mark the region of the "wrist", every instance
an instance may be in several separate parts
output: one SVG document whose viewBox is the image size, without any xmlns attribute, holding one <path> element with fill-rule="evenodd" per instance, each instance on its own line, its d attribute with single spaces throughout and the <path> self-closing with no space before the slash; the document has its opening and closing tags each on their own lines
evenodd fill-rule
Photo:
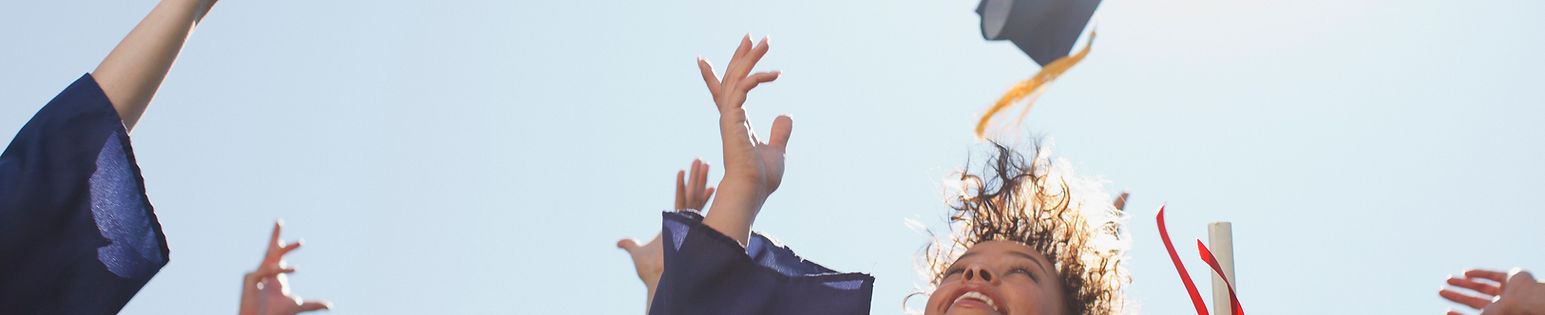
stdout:
<svg viewBox="0 0 1545 315">
<path fill-rule="evenodd" d="M 192 14 L 192 19 L 195 26 L 200 23 L 203 18 L 205 17 L 218 0 L 179 0 L 182 1 L 192 1 L 191 5 L 193 9 Z"/>
</svg>

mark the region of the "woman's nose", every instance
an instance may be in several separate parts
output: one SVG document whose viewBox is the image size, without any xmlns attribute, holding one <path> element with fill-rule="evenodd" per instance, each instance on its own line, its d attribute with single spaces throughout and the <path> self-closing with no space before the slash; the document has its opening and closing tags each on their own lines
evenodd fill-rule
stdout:
<svg viewBox="0 0 1545 315">
<path fill-rule="evenodd" d="M 986 282 L 992 282 L 992 276 L 986 269 L 979 266 L 973 266 L 968 268 L 965 272 L 965 279 L 968 281 L 975 279 L 979 279 Z"/>
</svg>

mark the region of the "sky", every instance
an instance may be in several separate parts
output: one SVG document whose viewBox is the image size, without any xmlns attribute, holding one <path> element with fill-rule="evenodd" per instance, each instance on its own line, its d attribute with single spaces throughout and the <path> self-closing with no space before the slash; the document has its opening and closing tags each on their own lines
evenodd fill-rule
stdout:
<svg viewBox="0 0 1545 315">
<path fill-rule="evenodd" d="M 773 46 L 758 68 L 783 71 L 783 77 L 752 92 L 746 106 L 759 133 L 780 113 L 795 117 L 783 184 L 764 206 L 755 226 L 826 267 L 875 275 L 873 314 L 902 313 L 903 298 L 921 283 L 913 268 L 927 238 L 904 224 L 909 219 L 944 228 L 943 178 L 986 149 L 970 132 L 977 117 L 1004 91 L 1039 68 L 1010 43 L 983 41 L 972 1 L 383 1 L 224 0 L 194 33 L 131 138 L 148 190 L 171 247 L 171 261 L 121 312 L 130 315 L 234 312 L 242 274 L 258 265 L 272 220 L 285 220 L 285 239 L 303 238 L 306 246 L 288 256 L 294 294 L 333 301 L 336 314 L 640 314 L 645 293 L 617 239 L 652 237 L 672 199 L 674 173 L 698 157 L 721 166 L 716 112 L 694 64 L 696 56 L 724 65 L 741 35 L 771 36 Z M 1545 187 L 1545 98 L 1538 92 L 1545 83 L 1545 1 L 1309 0 L 1106 0 L 1095 15 L 1099 36 L 1090 55 L 1050 87 L 1021 126 L 1026 137 L 1043 137 L 1055 155 L 1133 195 L 1128 207 L 1133 282 L 1126 295 L 1143 314 L 1185 314 L 1192 308 L 1157 236 L 1153 216 L 1165 204 L 1169 230 L 1198 283 L 1208 281 L 1189 245 L 1213 221 L 1232 221 L 1241 305 L 1251 313 L 1436 314 L 1454 306 L 1436 295 L 1446 276 L 1471 267 L 1545 269 L 1545 215 L 1537 197 Z M 17 130 L 40 106 L 100 61 L 156 1 L 55 0 L 7 2 L 0 24 L 0 130 Z"/>
</svg>

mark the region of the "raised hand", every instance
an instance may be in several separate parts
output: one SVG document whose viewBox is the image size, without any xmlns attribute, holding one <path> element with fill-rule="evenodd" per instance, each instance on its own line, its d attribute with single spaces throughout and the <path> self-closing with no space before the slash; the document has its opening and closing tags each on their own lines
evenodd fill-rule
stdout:
<svg viewBox="0 0 1545 315">
<path fill-rule="evenodd" d="M 287 245 L 279 239 L 282 223 L 276 222 L 264 257 L 257 270 L 246 274 L 244 278 L 239 315 L 292 315 L 297 313 L 331 308 L 331 304 L 323 301 L 303 301 L 298 297 L 292 296 L 289 291 L 286 274 L 295 272 L 295 268 L 285 266 L 283 255 L 302 246 L 299 241 Z"/>
<path fill-rule="evenodd" d="M 747 35 L 742 40 L 726 68 L 722 78 L 717 76 L 709 62 L 699 57 L 698 64 L 704 80 L 719 111 L 725 170 L 725 175 L 720 184 L 719 195 L 704 223 L 743 244 L 749 240 L 750 227 L 766 198 L 779 187 L 783 175 L 785 150 L 792 128 L 792 119 L 786 115 L 779 116 L 773 122 L 770 137 L 765 143 L 753 131 L 743 107 L 749 91 L 760 84 L 776 80 L 781 73 L 777 71 L 750 73 L 755 65 L 769 50 L 767 38 L 754 46 Z"/>
<path fill-rule="evenodd" d="M 646 303 L 646 313 L 648 304 L 652 299 L 659 280 L 663 272 L 663 249 L 659 233 L 647 243 L 640 245 L 636 239 L 627 238 L 618 241 L 616 247 L 626 250 L 633 260 L 638 277 L 645 285 L 647 290 Z M 678 211 L 701 210 L 714 194 L 716 188 L 706 186 L 709 169 L 708 163 L 698 160 L 694 160 L 691 165 L 691 172 L 690 177 L 684 177 L 687 171 L 679 170 L 676 176 L 675 203 L 674 209 Z"/>
<path fill-rule="evenodd" d="M 1461 277 L 1450 276 L 1446 281 L 1449 286 L 1439 292 L 1440 296 L 1456 303 L 1463 304 L 1479 311 L 1481 315 L 1532 315 L 1545 314 L 1545 284 L 1535 280 L 1529 272 L 1516 268 L 1506 273 L 1500 271 L 1479 269 L 1466 270 Z M 1479 294 L 1478 296 L 1458 291 L 1455 287 L 1467 289 Z M 1462 313 L 1450 309 L 1447 315 L 1461 315 Z"/>
<path fill-rule="evenodd" d="M 694 159 L 691 166 L 691 175 L 689 180 L 685 179 L 686 172 L 683 170 L 679 170 L 676 176 L 675 205 L 674 209 L 679 210 L 699 210 L 704 209 L 704 207 L 715 193 L 715 188 L 706 186 L 707 180 L 707 174 L 709 170 L 709 164 L 698 159 Z"/>
</svg>

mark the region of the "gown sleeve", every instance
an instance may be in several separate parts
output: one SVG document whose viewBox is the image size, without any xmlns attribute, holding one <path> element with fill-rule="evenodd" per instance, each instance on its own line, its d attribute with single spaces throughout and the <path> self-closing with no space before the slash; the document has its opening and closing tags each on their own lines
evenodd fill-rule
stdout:
<svg viewBox="0 0 1545 315">
<path fill-rule="evenodd" d="M 787 247 L 759 233 L 754 233 L 745 248 L 734 240 L 703 224 L 696 213 L 671 211 L 663 213 L 662 244 L 664 255 L 664 271 L 658 284 L 650 311 L 650 315 L 708 314 L 869 314 L 874 278 L 863 273 L 841 273 L 801 258 Z"/>
<path fill-rule="evenodd" d="M 147 197 L 126 129 L 106 95 L 91 75 L 86 73 L 31 117 L 0 156 L 0 311 L 8 314 L 110 314 L 118 312 L 169 260 L 169 251 L 161 228 Z"/>
</svg>

